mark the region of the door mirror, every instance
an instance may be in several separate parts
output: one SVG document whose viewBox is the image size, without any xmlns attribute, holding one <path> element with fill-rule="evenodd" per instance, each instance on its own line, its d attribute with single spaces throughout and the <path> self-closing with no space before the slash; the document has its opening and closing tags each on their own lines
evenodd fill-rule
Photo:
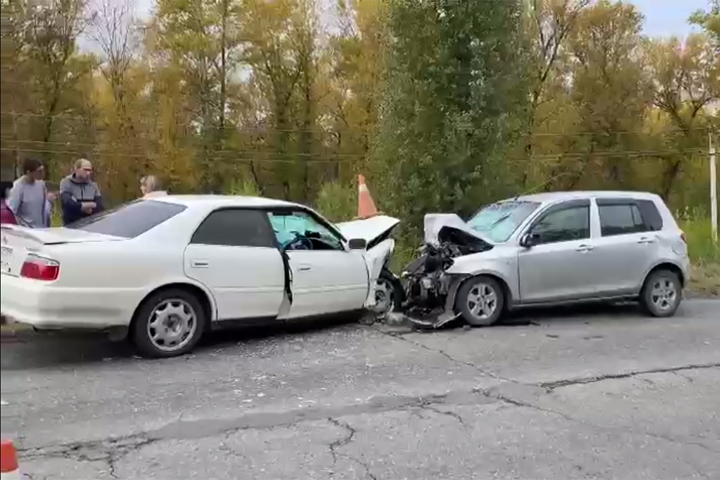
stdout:
<svg viewBox="0 0 720 480">
<path fill-rule="evenodd" d="M 519 245 L 525 248 L 530 248 L 537 244 L 538 238 L 539 240 L 539 234 L 527 233 L 520 238 Z"/>
<path fill-rule="evenodd" d="M 364 239 L 357 238 L 355 239 L 350 239 L 348 243 L 349 249 L 352 250 L 362 250 L 366 249 L 367 245 L 367 241 Z"/>
</svg>

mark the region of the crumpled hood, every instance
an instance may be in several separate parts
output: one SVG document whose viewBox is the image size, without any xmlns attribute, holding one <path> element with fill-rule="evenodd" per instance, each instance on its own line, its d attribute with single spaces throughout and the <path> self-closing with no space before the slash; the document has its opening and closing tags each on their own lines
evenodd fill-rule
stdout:
<svg viewBox="0 0 720 480">
<path fill-rule="evenodd" d="M 439 243 L 438 237 L 443 229 L 454 229 L 488 244 L 489 245 L 495 245 L 495 242 L 469 227 L 457 214 L 447 214 L 435 213 L 431 214 L 426 214 L 424 218 L 424 242 L 436 245 Z"/>
<path fill-rule="evenodd" d="M 369 244 L 377 238 L 400 223 L 399 219 L 383 215 L 379 215 L 366 219 L 349 221 L 335 224 L 338 229 L 347 240 L 354 239 L 365 239 Z"/>
</svg>

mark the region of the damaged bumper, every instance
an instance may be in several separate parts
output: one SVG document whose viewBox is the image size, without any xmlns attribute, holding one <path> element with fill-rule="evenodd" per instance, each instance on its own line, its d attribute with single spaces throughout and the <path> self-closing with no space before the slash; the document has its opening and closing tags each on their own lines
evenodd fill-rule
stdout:
<svg viewBox="0 0 720 480">
<path fill-rule="evenodd" d="M 406 323 L 425 329 L 435 329 L 440 328 L 449 323 L 460 318 L 461 314 L 456 312 L 455 305 L 457 292 L 460 286 L 467 277 L 466 275 L 456 275 L 450 285 L 447 296 L 445 300 L 444 307 L 436 309 L 428 314 L 421 317 L 417 315 L 413 315 L 410 311 L 406 310 L 399 312 L 393 312 L 387 317 L 391 322 L 397 324 Z"/>
</svg>

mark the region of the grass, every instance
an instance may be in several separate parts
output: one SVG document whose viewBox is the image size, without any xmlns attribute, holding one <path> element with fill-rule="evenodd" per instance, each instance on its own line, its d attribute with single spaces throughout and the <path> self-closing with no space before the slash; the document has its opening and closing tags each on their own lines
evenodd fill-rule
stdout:
<svg viewBox="0 0 720 480">
<path fill-rule="evenodd" d="M 681 226 L 686 235 L 688 243 L 688 249 L 693 265 L 691 276 L 690 290 L 702 296 L 720 296 L 720 244 L 712 240 L 712 233 L 711 222 L 707 217 L 687 215 L 679 215 Z"/>
</svg>

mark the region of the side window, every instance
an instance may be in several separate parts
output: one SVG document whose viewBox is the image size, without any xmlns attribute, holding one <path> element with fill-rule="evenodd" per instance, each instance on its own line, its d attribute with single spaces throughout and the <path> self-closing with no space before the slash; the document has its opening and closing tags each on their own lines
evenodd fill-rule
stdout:
<svg viewBox="0 0 720 480">
<path fill-rule="evenodd" d="M 643 220 L 649 231 L 658 231 L 662 230 L 664 225 L 662 217 L 655 203 L 651 200 L 638 200 L 636 203 L 640 210 Z"/>
<path fill-rule="evenodd" d="M 644 232 L 650 230 L 645 224 L 640 209 L 637 204 L 633 203 L 619 203 L 607 205 L 598 205 L 602 236 L 612 236 Z"/>
<path fill-rule="evenodd" d="M 590 210 L 589 206 L 575 206 L 553 211 L 547 214 L 538 221 L 531 229 L 530 233 L 537 236 L 536 244 L 542 244 L 553 243 L 584 239 L 590 238 Z"/>
<path fill-rule="evenodd" d="M 190 243 L 197 244 L 223 246 L 261 247 L 275 247 L 276 245 L 264 212 L 256 210 L 240 209 L 221 209 L 213 212 L 203 221 L 193 235 Z"/>
<path fill-rule="evenodd" d="M 345 250 L 340 237 L 307 212 L 303 211 L 284 211 L 274 211 L 268 214 L 276 238 L 282 247 L 291 250 Z"/>
</svg>

